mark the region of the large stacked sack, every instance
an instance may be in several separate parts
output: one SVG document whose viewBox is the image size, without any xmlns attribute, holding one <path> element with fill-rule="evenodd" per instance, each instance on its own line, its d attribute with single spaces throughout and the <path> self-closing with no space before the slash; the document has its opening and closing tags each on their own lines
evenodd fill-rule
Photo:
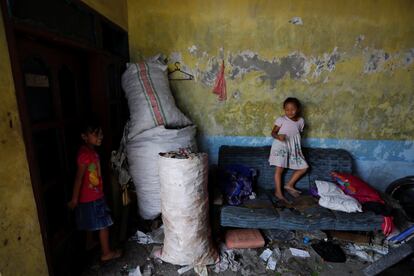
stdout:
<svg viewBox="0 0 414 276">
<path fill-rule="evenodd" d="M 127 155 L 130 173 L 136 188 L 139 214 L 145 219 L 154 219 L 161 213 L 160 188 L 157 161 L 159 152 L 173 151 L 182 148 L 191 148 L 193 152 L 197 150 L 195 137 L 196 129 L 190 120 L 177 108 L 169 87 L 166 65 L 154 58 L 140 63 L 131 63 L 127 65 L 127 69 L 122 76 L 122 85 L 128 102 L 130 113 L 130 120 L 126 126 L 125 138 Z"/>
<path fill-rule="evenodd" d="M 162 252 L 161 259 L 167 262 L 177 265 L 187 265 L 202 266 L 213 264 L 217 259 L 217 253 L 212 243 L 209 221 L 208 178 L 208 159 L 207 154 L 203 153 L 196 154 L 192 153 L 186 158 L 176 158 L 172 157 L 167 154 L 160 154 L 159 159 L 159 170 L 161 186 L 162 219 L 164 223 L 164 244 Z"/>
</svg>

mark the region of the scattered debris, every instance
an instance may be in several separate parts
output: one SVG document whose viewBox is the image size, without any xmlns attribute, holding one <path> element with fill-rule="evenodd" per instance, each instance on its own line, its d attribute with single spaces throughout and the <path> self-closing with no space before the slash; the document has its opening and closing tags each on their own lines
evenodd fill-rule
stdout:
<svg viewBox="0 0 414 276">
<path fill-rule="evenodd" d="M 128 276 L 142 276 L 140 269 L 140 266 L 137 266 L 135 269 L 129 272 Z"/>
<path fill-rule="evenodd" d="M 154 243 L 158 244 L 162 244 L 164 239 L 164 229 L 162 224 L 159 228 L 151 232 L 146 234 L 138 230 L 137 231 L 135 235 L 131 237 L 131 240 L 134 240 L 141 244 L 150 244 Z"/>
<path fill-rule="evenodd" d="M 272 250 L 271 250 L 267 248 L 268 249 L 265 249 L 259 257 L 264 261 L 266 262 L 272 254 Z"/>
<path fill-rule="evenodd" d="M 142 275 L 143 276 L 151 276 L 153 273 L 155 268 L 154 267 L 153 263 L 150 261 L 146 263 L 143 270 Z"/>
<path fill-rule="evenodd" d="M 215 266 L 213 270 L 217 273 L 230 269 L 231 271 L 236 272 L 240 270 L 240 264 L 236 259 L 236 255 L 234 250 L 228 249 L 223 243 L 220 247 L 220 260 Z"/>
<path fill-rule="evenodd" d="M 195 267 L 192 265 L 187 265 L 189 266 L 185 266 L 177 270 L 178 274 L 181 275 L 189 271 Z"/>
<path fill-rule="evenodd" d="M 268 260 L 267 262 L 266 269 L 275 270 L 277 265 L 277 261 L 275 257 L 272 255 L 271 255 Z"/>
<path fill-rule="evenodd" d="M 323 240 L 327 238 L 327 234 L 320 230 L 316 230 L 306 231 L 296 230 L 296 239 L 302 241 L 306 238 L 305 237 L 309 239 L 310 241 L 315 240 Z"/>
<path fill-rule="evenodd" d="M 276 241 L 274 240 L 281 241 L 287 241 L 291 240 L 295 238 L 295 233 L 292 231 L 288 230 L 270 229 L 265 229 L 267 230 L 263 230 L 263 232 L 267 239 L 268 239 L 271 241 Z"/>
<path fill-rule="evenodd" d="M 154 246 L 152 249 L 152 250 L 150 254 L 150 258 L 152 258 L 157 261 L 160 261 L 162 263 L 161 257 L 162 253 L 162 246 Z"/>
<path fill-rule="evenodd" d="M 273 251 L 269 249 L 264 250 L 260 256 L 260 257 L 266 264 L 266 269 L 275 270 L 278 262 L 281 257 L 281 253 L 279 248 L 275 248 Z"/>
<path fill-rule="evenodd" d="M 322 240 L 322 241 L 312 244 L 312 247 L 317 254 L 325 261 L 330 262 L 342 263 L 346 261 L 346 257 L 344 252 L 338 244 L 335 244 L 331 241 L 326 240 Z"/>
<path fill-rule="evenodd" d="M 303 19 L 302 21 L 301 17 L 293 17 L 293 18 L 289 20 L 289 24 L 290 23 L 294 25 L 303 25 Z"/>
<path fill-rule="evenodd" d="M 167 158 L 186 159 L 192 159 L 197 156 L 197 153 L 194 153 L 191 148 L 187 147 L 189 148 L 179 148 L 179 150 L 177 151 L 172 151 L 164 153 L 160 153 L 160 155 Z"/>
<path fill-rule="evenodd" d="M 310 257 L 309 251 L 308 253 L 307 251 L 295 248 L 289 248 L 290 251 L 292 255 L 297 257 L 306 258 Z"/>
<path fill-rule="evenodd" d="M 331 237 L 341 240 L 357 243 L 369 243 L 371 242 L 371 238 L 369 234 L 367 232 L 363 233 L 348 232 L 342 231 L 328 231 Z"/>
<path fill-rule="evenodd" d="M 388 254 L 388 248 L 382 246 L 374 245 L 366 245 L 368 246 L 349 243 L 345 246 L 345 250 L 348 255 L 351 255 L 356 256 L 360 258 L 365 261 L 372 262 L 373 262 L 379 259 L 384 255 Z"/>
<path fill-rule="evenodd" d="M 195 266 L 194 269 L 195 273 L 199 276 L 208 276 L 208 271 L 206 266 L 204 265 L 202 266 Z"/>
</svg>

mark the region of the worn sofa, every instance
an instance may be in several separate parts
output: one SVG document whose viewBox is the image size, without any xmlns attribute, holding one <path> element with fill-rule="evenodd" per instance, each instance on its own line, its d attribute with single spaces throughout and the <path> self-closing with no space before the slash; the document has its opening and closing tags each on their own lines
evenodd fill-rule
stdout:
<svg viewBox="0 0 414 276">
<path fill-rule="evenodd" d="M 254 189 L 257 194 L 257 199 L 246 201 L 243 206 L 222 206 L 220 213 L 220 225 L 226 227 L 269 229 L 300 230 L 333 230 L 356 231 L 371 231 L 380 230 L 384 218 L 371 212 L 351 213 L 330 210 L 315 204 L 304 210 L 299 211 L 293 208 L 279 208 L 274 193 L 274 167 L 269 166 L 268 159 L 271 146 L 257 147 L 220 146 L 218 165 L 219 169 L 226 165 L 239 164 L 254 168 L 259 172 Z M 353 173 L 353 158 L 347 151 L 340 149 L 303 148 L 303 152 L 310 166 L 309 170 L 298 182 L 296 187 L 302 190 L 305 195 L 314 184 L 314 180 L 322 180 L 331 181 L 330 172 L 335 170 L 341 172 Z M 292 171 L 288 170 L 284 176 L 284 183 L 291 176 Z"/>
</svg>

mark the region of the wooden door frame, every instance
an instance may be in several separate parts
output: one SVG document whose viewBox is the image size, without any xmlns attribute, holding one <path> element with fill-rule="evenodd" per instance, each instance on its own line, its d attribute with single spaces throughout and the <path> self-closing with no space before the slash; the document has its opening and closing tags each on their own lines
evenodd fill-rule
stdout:
<svg viewBox="0 0 414 276">
<path fill-rule="evenodd" d="M 53 276 L 52 260 L 51 260 L 49 244 L 46 229 L 47 229 L 45 216 L 46 212 L 42 203 L 41 205 L 42 199 L 39 179 L 39 172 L 36 168 L 35 163 L 35 150 L 32 144 L 31 126 L 30 124 L 28 111 L 25 107 L 26 103 L 24 95 L 23 74 L 20 66 L 15 33 L 7 14 L 7 5 L 6 0 L 1 0 L 1 9 L 10 59 L 11 69 L 13 77 L 15 91 L 18 109 L 21 125 L 30 175 L 35 202 L 37 210 L 37 214 L 40 227 L 44 251 L 49 274 Z"/>
<path fill-rule="evenodd" d="M 25 147 L 29 170 L 41 233 L 44 251 L 48 269 L 50 275 L 54 275 L 51 253 L 50 242 L 47 235 L 46 212 L 43 202 L 43 197 L 41 191 L 41 187 L 39 171 L 36 164 L 35 151 L 31 130 L 31 124 L 26 102 L 22 68 L 19 61 L 19 56 L 17 44 L 17 33 L 25 34 L 39 39 L 47 43 L 67 48 L 85 52 L 89 57 L 87 62 L 91 67 L 99 67 L 99 55 L 108 56 L 112 56 L 108 52 L 90 43 L 67 38 L 59 34 L 24 23 L 14 21 L 8 14 L 8 7 L 7 0 L 0 0 L 0 4 L 6 37 L 17 103 Z M 118 29 L 122 29 L 80 1 L 74 0 L 75 3 L 93 12 L 99 20 L 103 21 Z M 94 73 L 89 82 L 90 84 L 91 96 L 99 90 L 104 88 L 100 82 L 94 83 L 97 77 Z M 104 99 L 98 97 L 99 101 L 98 105 L 92 106 L 93 110 L 99 113 L 104 111 Z M 107 128 L 109 123 L 105 119 L 103 123 Z"/>
</svg>

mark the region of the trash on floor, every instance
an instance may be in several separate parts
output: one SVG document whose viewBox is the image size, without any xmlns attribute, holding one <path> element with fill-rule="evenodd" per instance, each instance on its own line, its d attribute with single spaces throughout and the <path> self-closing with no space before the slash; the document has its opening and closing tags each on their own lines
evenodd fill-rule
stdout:
<svg viewBox="0 0 414 276">
<path fill-rule="evenodd" d="M 363 233 L 350 232 L 346 231 L 328 231 L 329 235 L 334 238 L 345 241 L 356 243 L 367 243 L 367 244 L 371 242 L 371 237 L 367 232 Z"/>
<path fill-rule="evenodd" d="M 130 240 L 134 240 L 141 244 L 150 244 L 154 243 L 158 244 L 162 244 L 164 239 L 164 228 L 162 224 L 159 228 L 153 231 L 146 234 L 141 231 L 137 230 L 136 234 L 130 238 L 132 239 Z"/>
<path fill-rule="evenodd" d="M 229 248 L 259 248 L 264 246 L 265 242 L 259 230 L 255 229 L 231 229 L 233 230 L 228 230 L 225 235 L 226 246 Z"/>
<path fill-rule="evenodd" d="M 276 248 L 273 250 L 266 248 L 259 257 L 266 263 L 266 269 L 275 270 L 278 262 L 281 256 L 281 253 L 279 248 Z"/>
<path fill-rule="evenodd" d="M 368 246 L 355 244 L 349 243 L 351 244 L 347 244 L 344 248 L 347 254 L 350 255 L 356 256 L 360 258 L 365 261 L 372 262 L 373 262 L 379 259 L 384 255 L 388 254 L 388 248 L 383 246 L 375 245 L 366 245 Z"/>
<path fill-rule="evenodd" d="M 189 271 L 195 267 L 192 265 L 187 265 L 189 266 L 184 266 L 177 270 L 177 272 L 180 276 L 181 275 Z"/>
<path fill-rule="evenodd" d="M 151 276 L 153 273 L 155 268 L 154 267 L 153 263 L 149 260 L 147 260 L 147 262 L 144 266 L 142 274 L 142 276 Z"/>
<path fill-rule="evenodd" d="M 152 249 L 151 253 L 150 254 L 150 258 L 153 258 L 155 261 L 163 263 L 162 262 L 161 258 L 162 252 L 162 246 L 154 246 Z"/>
<path fill-rule="evenodd" d="M 323 240 L 327 238 L 327 234 L 320 230 L 316 230 L 306 231 L 297 230 L 296 229 L 295 234 L 297 240 L 302 241 L 306 238 L 310 239 L 309 240 L 309 241 L 314 240 Z"/>
<path fill-rule="evenodd" d="M 127 274 L 129 275 L 127 276 L 142 276 L 140 269 L 140 266 L 138 266 Z"/>
<path fill-rule="evenodd" d="M 202 266 L 195 266 L 194 268 L 194 272 L 195 272 L 197 276 L 208 276 L 208 271 L 206 266 L 204 265 Z"/>
<path fill-rule="evenodd" d="M 289 248 L 290 251 L 293 256 L 297 257 L 306 258 L 310 257 L 309 251 L 308 253 L 307 251 L 295 248 Z"/>
<path fill-rule="evenodd" d="M 324 261 L 331 262 L 337 262 L 342 263 L 346 261 L 346 257 L 344 252 L 338 244 L 334 244 L 332 241 L 322 240 L 321 242 L 315 243 L 311 245 L 312 247 L 315 251 Z"/>
<path fill-rule="evenodd" d="M 265 229 L 267 230 L 263 230 L 263 232 L 267 239 L 271 241 L 276 241 L 274 240 L 281 241 L 287 241 L 291 240 L 295 238 L 295 232 L 293 231 L 287 230 L 269 229 Z"/>
<path fill-rule="evenodd" d="M 228 270 L 229 269 L 234 272 L 236 272 L 240 270 L 240 268 L 241 264 L 237 261 L 236 260 L 236 254 L 234 250 L 230 249 L 228 249 L 223 243 L 220 247 L 220 260 L 215 266 L 213 270 L 216 274 L 217 273 Z"/>
<path fill-rule="evenodd" d="M 266 262 L 272 254 L 272 250 L 268 248 L 266 249 L 265 249 L 259 257 L 264 261 Z"/>
</svg>

